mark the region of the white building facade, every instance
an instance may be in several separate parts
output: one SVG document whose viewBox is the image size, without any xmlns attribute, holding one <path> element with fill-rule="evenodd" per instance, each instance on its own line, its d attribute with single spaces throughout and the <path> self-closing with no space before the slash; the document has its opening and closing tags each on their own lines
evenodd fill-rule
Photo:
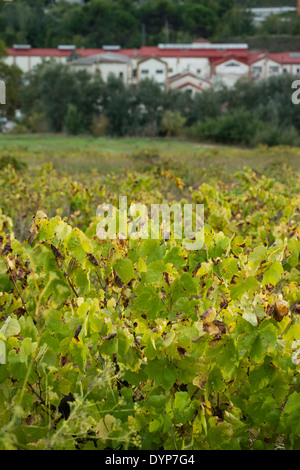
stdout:
<svg viewBox="0 0 300 470">
<path fill-rule="evenodd" d="M 154 57 L 149 57 L 151 58 L 146 58 L 138 61 L 136 67 L 137 72 L 136 73 L 136 77 L 133 77 L 132 83 L 135 84 L 144 79 L 149 79 L 154 81 L 160 85 L 161 87 L 166 88 L 168 83 L 168 66 L 166 62 L 161 59 Z"/>
<path fill-rule="evenodd" d="M 108 76 L 111 74 L 118 78 L 121 78 L 124 84 L 128 84 L 130 80 L 132 73 L 132 64 L 131 60 L 127 56 L 110 52 L 105 52 L 103 53 L 94 55 L 86 57 L 76 59 L 68 62 L 70 67 L 75 70 L 85 70 L 91 73 L 91 74 L 100 73 L 104 81 L 107 82 Z"/>
<path fill-rule="evenodd" d="M 200 76 L 188 71 L 189 72 L 185 72 L 178 74 L 174 75 L 169 78 L 169 88 L 174 90 L 178 90 L 185 91 L 189 93 L 193 96 L 197 93 L 202 92 L 202 91 L 211 87 L 210 81 Z"/>
<path fill-rule="evenodd" d="M 222 83 L 229 87 L 234 86 L 237 81 L 241 79 L 248 79 L 250 69 L 249 64 L 245 61 L 238 59 L 233 56 L 229 57 L 226 57 L 222 59 L 218 60 L 213 63 L 213 67 L 212 78 L 213 83 Z"/>
<path fill-rule="evenodd" d="M 142 80 L 146 78 L 153 80 L 165 89 L 177 87 L 182 90 L 187 90 L 192 93 L 200 92 L 206 87 L 220 82 L 231 88 L 239 80 L 258 80 L 282 73 L 300 74 L 300 52 L 288 52 L 272 54 L 258 54 L 250 53 L 246 44 L 213 44 L 206 42 L 187 44 L 161 44 L 156 47 L 146 46 L 136 49 L 122 49 L 118 46 L 104 46 L 100 49 L 78 49 L 73 45 L 63 45 L 50 49 L 35 49 L 28 45 L 16 45 L 8 50 L 8 56 L 4 59 L 8 65 L 16 64 L 25 74 L 44 61 L 53 60 L 57 62 L 69 64 L 74 70 L 84 69 L 94 73 L 101 73 L 102 79 L 106 82 L 110 73 L 122 79 L 124 83 L 130 86 L 135 86 Z M 181 81 L 186 74 L 190 74 L 189 79 L 184 85 Z"/>
</svg>

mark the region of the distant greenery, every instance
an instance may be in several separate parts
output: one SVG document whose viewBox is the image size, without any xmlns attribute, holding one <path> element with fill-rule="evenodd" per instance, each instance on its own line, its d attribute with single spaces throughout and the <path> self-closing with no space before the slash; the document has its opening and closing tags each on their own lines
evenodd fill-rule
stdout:
<svg viewBox="0 0 300 470">
<path fill-rule="evenodd" d="M 147 0 L 143 2 L 130 0 L 87 0 L 85 5 L 70 4 L 63 1 L 47 0 L 15 0 L 11 2 L 0 0 L 0 38 L 10 47 L 17 43 L 29 44 L 33 47 L 57 47 L 61 44 L 74 44 L 78 48 L 100 48 L 106 44 L 115 44 L 125 48 L 138 48 L 144 45 L 156 45 L 162 42 L 173 42 L 178 43 L 191 42 L 200 38 L 205 38 L 211 41 L 248 42 L 251 48 L 270 51 L 297 50 L 299 42 L 300 18 L 294 12 L 284 16 L 270 15 L 261 26 L 255 25 L 249 8 L 257 6 L 296 6 L 296 0 L 291 1 L 217 0 L 186 0 L 180 3 L 176 0 Z"/>
<path fill-rule="evenodd" d="M 146 24 L 146 37 L 156 44 L 167 32 L 164 26 L 168 25 L 168 36 L 170 40 L 189 40 L 200 35 L 205 36 L 210 33 L 216 36 L 220 33 L 218 22 L 223 18 L 222 34 L 242 41 L 245 34 L 263 33 L 263 28 L 255 29 L 248 11 L 239 8 L 232 0 L 195 2 L 190 0 L 181 5 L 169 0 L 160 0 L 139 4 L 126 0 L 111 2 L 107 0 L 92 0 L 84 7 L 62 3 L 56 5 L 42 0 L 29 1 L 16 0 L 9 4 L 0 3 L 0 77 L 5 80 L 7 88 L 7 105 L 0 107 L 0 117 L 14 118 L 16 109 L 20 108 L 23 115 L 13 132 L 18 133 L 66 132 L 73 135 L 80 135 L 124 137 L 163 137 L 176 136 L 192 138 L 196 141 L 203 141 L 252 146 L 262 143 L 269 145 L 289 144 L 300 146 L 300 121 L 298 108 L 291 103 L 291 84 L 294 78 L 290 76 L 274 77 L 256 84 L 240 81 L 231 91 L 225 88 L 208 90 L 193 97 L 187 93 L 171 90 L 166 93 L 156 84 L 148 80 L 141 81 L 135 91 L 127 87 L 112 75 L 106 85 L 99 74 L 94 75 L 81 71 L 72 73 L 68 66 L 52 62 L 43 64 L 23 77 L 19 68 L 7 66 L 1 59 L 5 56 L 5 43 L 19 42 L 42 46 L 73 42 L 80 46 L 100 46 L 105 42 L 140 46 L 140 24 Z M 267 37 L 276 38 L 276 33 L 288 32 L 288 24 L 297 34 L 299 17 L 292 16 L 289 21 L 282 22 L 276 17 L 269 17 L 264 26 L 272 35 L 264 36 L 267 45 Z M 126 41 L 113 35 L 119 31 L 126 36 Z M 164 22 L 161 24 L 161 10 L 165 11 Z M 190 33 L 189 37 L 180 34 L 183 30 Z M 127 20 L 130 16 L 135 19 L 135 23 Z M 125 8 L 128 18 L 121 14 Z"/>
<path fill-rule="evenodd" d="M 11 3 L 0 1 L 0 37 L 10 46 L 16 43 L 28 43 L 35 47 L 56 47 L 60 44 L 75 44 L 79 47 L 100 47 L 104 44 L 119 44 L 124 47 L 140 47 L 144 40 L 149 45 L 168 40 L 173 41 L 191 40 L 200 36 L 208 37 L 221 27 L 223 16 L 234 6 L 234 0 L 204 0 L 200 2 L 195 0 L 189 0 L 180 6 L 176 1 L 166 0 L 149 0 L 143 3 L 126 0 L 111 1 L 107 0 L 91 0 L 84 6 L 62 2 L 57 3 L 44 0 L 16 0 Z"/>
<path fill-rule="evenodd" d="M 152 137 L 177 136 L 188 137 L 195 140 L 252 146 L 262 143 L 269 145 L 289 144 L 299 146 L 300 117 L 298 107 L 291 102 L 293 75 L 274 76 L 257 83 L 239 80 L 233 88 L 228 89 L 224 86 L 213 87 L 192 97 L 189 93 L 176 90 L 163 91 L 158 84 L 148 80 L 142 80 L 134 91 L 112 75 L 108 79 L 107 84 L 103 82 L 100 75 L 91 75 L 86 71 L 70 72 L 69 66 L 50 62 L 43 64 L 23 77 L 19 93 L 19 101 L 23 115 L 13 132 L 66 132 L 70 134 L 88 134 L 98 137 L 104 136 L 123 137 L 127 136 Z"/>
<path fill-rule="evenodd" d="M 161 42 L 190 42 L 200 37 L 216 39 L 242 35 L 247 36 L 263 32 L 272 34 L 276 33 L 299 34 L 299 18 L 292 14 L 288 21 L 282 22 L 280 18 L 271 18 L 261 27 L 254 27 L 252 15 L 246 8 L 254 6 L 269 6 L 270 2 L 264 2 L 225 0 L 186 0 L 180 3 L 174 0 L 148 0 L 141 2 L 130 0 L 88 0 L 84 6 L 47 0 L 15 0 L 11 2 L 0 1 L 0 38 L 10 46 L 16 43 L 27 43 L 35 47 L 56 47 L 60 44 L 74 44 L 78 47 L 101 47 L 105 44 L 115 44 L 129 48 L 145 45 L 156 45 Z M 285 5 L 296 6 L 296 1 L 283 3 Z M 272 0 L 272 7 L 281 4 Z"/>
</svg>

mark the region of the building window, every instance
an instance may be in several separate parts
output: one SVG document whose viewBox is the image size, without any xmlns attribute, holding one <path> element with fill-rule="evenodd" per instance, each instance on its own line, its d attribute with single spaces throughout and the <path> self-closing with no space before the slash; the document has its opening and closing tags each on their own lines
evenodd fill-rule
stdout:
<svg viewBox="0 0 300 470">
<path fill-rule="evenodd" d="M 235 62 L 230 62 L 226 64 L 226 67 L 239 67 L 240 65 L 239 63 Z"/>
<path fill-rule="evenodd" d="M 297 68 L 296 71 L 297 74 L 300 74 L 300 68 Z"/>
<path fill-rule="evenodd" d="M 197 74 L 201 74 L 201 69 L 197 69 Z"/>
<path fill-rule="evenodd" d="M 270 69 L 270 73 L 278 73 L 279 69 L 279 67 L 277 66 L 270 66 L 269 71 Z"/>
<path fill-rule="evenodd" d="M 133 77 L 136 77 L 137 75 L 137 69 L 133 69 L 132 73 Z"/>
<path fill-rule="evenodd" d="M 253 71 L 256 72 L 261 73 L 262 71 L 262 67 L 260 66 L 253 66 Z"/>
<path fill-rule="evenodd" d="M 284 73 L 288 73 L 288 69 L 285 67 L 284 66 L 283 71 Z"/>
<path fill-rule="evenodd" d="M 148 74 L 149 72 L 149 70 L 147 69 L 142 69 L 141 72 L 143 74 Z"/>
<path fill-rule="evenodd" d="M 123 78 L 123 72 L 119 72 L 119 77 L 122 78 Z"/>
<path fill-rule="evenodd" d="M 170 73 L 174 72 L 173 71 L 173 68 L 169 68 L 168 71 Z"/>
<path fill-rule="evenodd" d="M 163 74 L 164 73 L 163 69 L 157 69 L 156 72 L 158 74 Z"/>
</svg>

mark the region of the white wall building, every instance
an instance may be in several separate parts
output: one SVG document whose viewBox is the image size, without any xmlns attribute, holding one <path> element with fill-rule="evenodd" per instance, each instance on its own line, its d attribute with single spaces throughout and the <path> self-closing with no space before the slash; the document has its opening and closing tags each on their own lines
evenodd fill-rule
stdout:
<svg viewBox="0 0 300 470">
<path fill-rule="evenodd" d="M 249 53 L 248 46 L 244 44 L 212 44 L 208 42 L 198 42 L 190 44 L 161 44 L 157 47 L 151 46 L 146 46 L 139 49 L 122 49 L 118 46 L 104 46 L 100 49 L 78 49 L 73 45 L 64 45 L 49 49 L 39 49 L 33 48 L 29 45 L 16 45 L 8 50 L 8 57 L 4 59 L 8 65 L 16 64 L 25 74 L 43 61 L 53 60 L 62 63 L 68 63 L 73 69 L 85 69 L 93 73 L 100 72 L 105 82 L 110 73 L 122 78 L 126 85 L 135 85 L 144 78 L 150 78 L 165 88 L 179 86 L 178 76 L 190 75 L 190 84 L 182 85 L 182 90 L 186 89 L 193 93 L 197 90 L 197 83 L 198 77 L 210 84 L 223 83 L 229 87 L 233 86 L 238 79 L 258 80 L 282 73 L 300 74 L 300 52 L 287 52 L 272 54 L 259 54 Z M 198 90 L 204 87 L 204 81 Z M 171 79 L 175 77 L 175 82 Z"/>
<path fill-rule="evenodd" d="M 250 69 L 249 64 L 245 61 L 238 59 L 233 56 L 229 56 L 218 60 L 213 63 L 212 79 L 214 83 L 221 82 L 230 87 L 234 86 L 236 82 L 240 79 L 248 79 Z"/>
<path fill-rule="evenodd" d="M 132 64 L 130 58 L 124 55 L 109 52 L 98 54 L 87 57 L 80 58 L 69 62 L 70 67 L 71 67 L 75 70 L 86 70 L 92 74 L 97 73 L 100 73 L 105 83 L 107 80 L 109 75 L 112 74 L 119 78 L 121 78 L 125 84 L 128 84 L 132 75 Z"/>
<path fill-rule="evenodd" d="M 256 81 L 260 80 L 264 78 L 267 78 L 273 75 L 277 75 L 282 72 L 282 65 L 276 60 L 272 59 L 267 56 L 262 57 L 264 58 L 259 58 L 252 63 L 251 66 L 251 76 L 252 80 Z"/>
<path fill-rule="evenodd" d="M 167 87 L 168 79 L 168 66 L 166 62 L 158 58 L 154 57 L 151 57 L 140 60 L 137 62 L 136 83 L 143 79 L 148 79 L 153 80 L 161 86 L 165 88 Z"/>
<path fill-rule="evenodd" d="M 287 7 L 284 6 L 280 7 L 260 7 L 250 8 L 250 10 L 253 16 L 253 21 L 255 25 L 259 25 L 263 23 L 270 15 L 280 15 L 291 12 L 296 12 L 297 8 L 295 7 Z"/>
<path fill-rule="evenodd" d="M 167 63 L 168 67 L 168 72 L 170 76 L 179 74 L 188 71 L 195 74 L 199 74 L 205 77 L 209 78 L 211 71 L 210 63 L 209 58 L 205 57 L 201 58 L 202 57 L 169 57 L 166 55 L 161 58 Z"/>
<path fill-rule="evenodd" d="M 173 76 L 169 78 L 169 88 L 175 90 L 179 90 L 189 92 L 193 97 L 197 93 L 201 92 L 206 89 L 210 88 L 211 84 L 208 80 L 202 77 L 191 72 L 185 72 Z"/>
<path fill-rule="evenodd" d="M 60 46 L 56 49 L 37 49 L 33 48 L 29 45 L 15 45 L 12 49 L 8 49 L 9 56 L 4 61 L 9 65 L 15 65 L 19 67 L 24 73 L 31 71 L 34 67 L 40 64 L 44 61 L 55 60 L 62 63 L 66 63 L 69 56 L 75 49 L 74 46 Z"/>
</svg>

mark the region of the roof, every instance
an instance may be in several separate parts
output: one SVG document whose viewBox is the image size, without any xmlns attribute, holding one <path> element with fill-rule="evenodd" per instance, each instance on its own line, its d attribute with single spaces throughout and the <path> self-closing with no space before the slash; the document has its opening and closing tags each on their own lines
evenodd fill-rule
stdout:
<svg viewBox="0 0 300 470">
<path fill-rule="evenodd" d="M 177 87 L 179 89 L 186 88 L 184 87 L 190 86 L 194 88 L 202 91 L 204 89 L 199 85 L 197 85 L 191 82 L 188 82 L 188 81 L 184 83 Z"/>
<path fill-rule="evenodd" d="M 282 6 L 278 7 L 256 7 L 250 8 L 251 11 L 256 14 L 272 13 L 276 14 L 293 11 L 296 11 L 296 7 Z"/>
<path fill-rule="evenodd" d="M 84 56 L 89 56 L 106 52 L 102 49 L 69 49 L 47 48 L 40 48 L 20 49 L 8 48 L 7 51 L 10 56 L 24 56 L 29 57 L 27 56 L 36 57 L 34 56 L 43 57 L 67 57 L 71 54 L 75 52 L 79 55 Z"/>
<path fill-rule="evenodd" d="M 254 54 L 250 54 L 248 60 L 250 65 L 258 61 L 264 59 L 269 59 L 274 61 L 280 64 L 299 64 L 300 66 L 300 52 L 283 52 L 281 53 L 270 53 Z"/>
<path fill-rule="evenodd" d="M 191 58 L 191 57 L 198 58 L 220 58 L 224 56 L 224 53 L 231 53 L 239 57 L 248 57 L 248 52 L 246 49 L 237 51 L 235 49 L 231 50 L 211 49 L 161 49 L 157 47 L 151 46 L 144 46 L 137 50 L 137 55 L 143 57 L 147 57 L 154 56 L 163 58 L 164 57 L 175 57 L 175 58 L 179 57 L 184 58 L 184 57 Z"/>
<path fill-rule="evenodd" d="M 219 49 L 215 48 L 211 49 L 192 49 L 194 48 L 187 49 L 173 48 L 169 49 L 165 48 L 162 49 L 157 46 L 144 46 L 138 49 L 122 49 L 112 52 L 115 54 L 125 55 L 131 57 L 145 58 L 155 56 L 156 58 L 171 57 L 195 57 L 220 58 L 224 56 L 224 53 L 229 52 L 234 53 L 240 57 L 247 57 L 248 53 L 248 50 L 224 49 Z M 104 53 L 108 52 L 103 49 L 85 49 L 39 48 L 8 48 L 8 54 L 11 56 L 25 56 L 54 57 L 68 57 L 70 54 L 75 53 L 83 57 Z"/>
<path fill-rule="evenodd" d="M 202 77 L 199 75 L 189 71 L 187 71 L 185 72 L 179 73 L 169 77 L 169 82 L 173 82 L 178 80 L 184 77 L 194 77 L 198 80 L 203 82 L 210 83 L 206 78 Z"/>
<path fill-rule="evenodd" d="M 153 59 L 161 63 L 166 66 L 167 66 L 167 63 L 161 59 L 157 57 L 154 54 L 153 56 L 147 57 L 144 58 L 139 60 L 138 65 L 139 65 L 149 60 Z"/>
<path fill-rule="evenodd" d="M 183 49 L 187 50 L 192 49 L 196 49 L 219 50 L 248 50 L 248 44 L 244 43 L 221 43 L 199 42 L 195 41 L 195 42 L 188 44 L 183 43 L 183 44 L 174 43 L 172 44 L 159 44 L 158 47 L 160 49 Z"/>
<path fill-rule="evenodd" d="M 111 52 L 106 51 L 102 48 L 88 49 L 81 48 L 77 49 L 69 46 L 59 46 L 59 48 L 32 48 L 28 45 L 19 46 L 15 48 L 8 48 L 7 51 L 10 56 L 41 57 L 68 57 L 74 53 L 81 58 L 96 56 L 102 54 L 111 54 L 124 57 L 141 59 L 153 57 L 158 59 L 169 58 L 207 58 L 210 62 L 215 64 L 222 63 L 230 58 L 246 63 L 251 64 L 264 58 L 268 58 L 282 64 L 300 64 L 300 52 L 262 53 L 251 53 L 246 49 L 236 47 L 232 49 L 217 48 L 218 45 L 209 44 L 215 48 L 183 48 L 177 47 L 168 49 L 165 44 L 163 48 L 156 46 L 144 46 L 138 49 L 121 49 Z"/>
<path fill-rule="evenodd" d="M 117 53 L 105 52 L 107 53 L 102 53 L 85 57 L 80 57 L 75 59 L 70 62 L 71 65 L 76 65 L 74 66 L 81 65 L 91 65 L 99 63 L 127 63 L 131 60 L 128 56 L 119 54 Z"/>
<path fill-rule="evenodd" d="M 271 56 L 276 58 L 278 62 L 282 63 L 283 64 L 300 64 L 300 52 L 282 52 L 284 53 L 270 54 Z"/>
<path fill-rule="evenodd" d="M 226 55 L 218 59 L 214 60 L 212 60 L 212 63 L 215 65 L 219 65 L 228 61 L 230 61 L 234 60 L 242 63 L 248 65 L 249 61 L 249 57 L 246 58 L 237 56 L 238 55 L 230 54 L 226 54 Z"/>
</svg>

